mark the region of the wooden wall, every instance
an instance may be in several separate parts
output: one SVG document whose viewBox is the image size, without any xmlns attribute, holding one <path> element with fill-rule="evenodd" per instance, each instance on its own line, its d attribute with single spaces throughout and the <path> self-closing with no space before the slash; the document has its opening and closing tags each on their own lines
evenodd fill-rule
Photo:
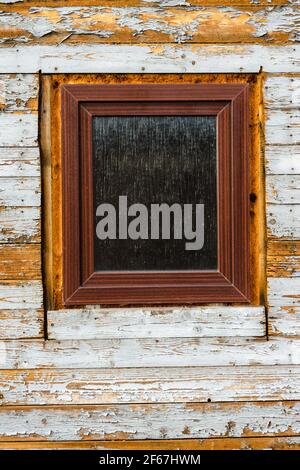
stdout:
<svg viewBox="0 0 300 470">
<path fill-rule="evenodd" d="M 32 1 L 0 0 L 0 404 L 0 448 L 48 448 L 237 449 L 300 449 L 300 113 L 300 1 L 266 0 L 174 0 Z M 266 212 L 266 233 L 262 258 L 266 258 L 266 296 L 260 306 L 241 307 L 220 305 L 200 307 L 108 309 L 98 307 L 64 310 L 48 310 L 44 297 L 45 284 L 42 279 L 42 252 L 48 249 L 45 242 L 49 228 L 43 215 L 49 195 L 41 169 L 49 176 L 51 161 L 41 145 L 41 136 L 50 131 L 49 109 L 44 106 L 44 76 L 52 74 L 100 74 L 104 73 L 260 74 L 263 90 L 257 108 L 260 125 L 261 186 L 259 199 Z M 55 173 L 49 177 L 55 187 Z"/>
</svg>

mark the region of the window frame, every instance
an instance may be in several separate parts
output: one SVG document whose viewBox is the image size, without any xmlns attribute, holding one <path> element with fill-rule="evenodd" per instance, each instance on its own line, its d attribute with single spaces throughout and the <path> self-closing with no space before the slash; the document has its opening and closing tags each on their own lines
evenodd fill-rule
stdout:
<svg viewBox="0 0 300 470">
<path fill-rule="evenodd" d="M 119 85 L 62 85 L 62 205 L 63 227 L 63 296 L 65 306 L 93 304 L 159 304 L 229 302 L 250 303 L 249 170 L 248 145 L 249 135 L 248 84 L 195 84 L 187 85 L 123 84 Z M 150 114 L 187 114 L 191 113 L 217 116 L 218 186 L 218 271 L 175 271 L 93 272 L 93 214 L 92 151 L 91 125 L 93 116 L 105 115 L 127 115 Z"/>
</svg>

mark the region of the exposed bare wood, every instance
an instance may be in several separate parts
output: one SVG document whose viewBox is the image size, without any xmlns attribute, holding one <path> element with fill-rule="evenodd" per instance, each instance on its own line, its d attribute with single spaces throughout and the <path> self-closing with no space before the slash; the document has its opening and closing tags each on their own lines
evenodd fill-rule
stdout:
<svg viewBox="0 0 300 470">
<path fill-rule="evenodd" d="M 176 6 L 196 6 L 200 5 L 209 6 L 207 5 L 217 6 L 220 4 L 219 0 L 101 0 L 101 6 L 116 6 L 114 7 L 123 6 L 157 6 L 161 7 Z M 286 5 L 299 5 L 299 0 L 223 0 L 222 5 L 227 6 L 263 6 Z M 63 6 L 82 6 L 82 0 L 34 0 L 34 6 L 54 7 Z M 10 8 L 13 8 L 16 12 L 20 7 L 28 7 L 32 6 L 32 0 L 1 0 L 2 8 L 5 8 L 5 4 L 10 4 Z M 99 6 L 99 0 L 85 0 L 84 5 L 91 6 Z"/>
<path fill-rule="evenodd" d="M 14 75 L 0 75 L 0 110 L 10 112 L 28 112 L 37 111 L 38 107 L 38 76 L 29 74 L 18 74 Z M 3 18 L 1 14 L 0 19 L 0 29 Z"/>
<path fill-rule="evenodd" d="M 37 146 L 38 132 L 38 119 L 37 114 L 20 114 L 22 115 L 5 113 L 4 112 L 0 114 L 0 147 L 32 147 Z"/>
<path fill-rule="evenodd" d="M 36 207 L 0 207 L 0 243 L 34 243 L 40 241 L 40 208 Z"/>
<path fill-rule="evenodd" d="M 270 306 L 275 307 L 296 307 L 300 306 L 300 278 L 287 278 L 284 277 L 280 278 L 268 278 L 268 302 Z"/>
<path fill-rule="evenodd" d="M 252 367 L 212 367 L 162 368 L 98 369 L 65 369 L 61 370 L 44 369 L 11 371 L 7 370 L 0 371 L 0 405 L 12 405 L 97 404 L 125 403 L 208 402 L 290 400 L 299 400 L 300 394 L 300 366 L 292 366 Z"/>
<path fill-rule="evenodd" d="M 30 309 L 22 309 L 8 310 L 0 309 L 0 339 L 18 339 L 39 338 L 43 337 L 44 314 L 43 309 L 28 308 Z"/>
<path fill-rule="evenodd" d="M 0 438 L 5 441 L 14 440 L 81 440 L 97 440 L 174 439 L 220 437 L 282 436 L 299 435 L 300 417 L 300 402 L 290 402 L 274 402 L 238 404 L 227 403 L 219 404 L 208 403 L 168 404 L 146 404 L 77 406 L 10 407 L 0 407 Z"/>
<path fill-rule="evenodd" d="M 272 307 L 269 309 L 268 320 L 268 331 L 270 335 L 275 336 L 300 337 L 300 306 L 283 306 L 281 307 Z"/>
<path fill-rule="evenodd" d="M 288 109 L 299 108 L 300 104 L 300 77 L 294 76 L 267 76 L 265 82 L 264 91 L 265 103 L 265 107 L 271 109 Z"/>
<path fill-rule="evenodd" d="M 0 449 L 7 450 L 16 450 L 63 449 L 73 450 L 77 449 L 106 450 L 193 450 L 300 450 L 300 438 L 296 436 L 291 437 L 257 437 L 253 438 L 249 437 L 241 438 L 211 438 L 207 439 L 161 440 L 107 441 L 58 441 L 54 442 L 48 441 L 20 441 L 0 442 Z"/>
<path fill-rule="evenodd" d="M 34 280 L 41 279 L 41 246 L 37 244 L 16 245 L 4 244 L 0 246 L 0 280 Z"/>
<path fill-rule="evenodd" d="M 33 341 L 29 343 L 25 341 L 7 341 L 0 343 L 0 358 L 2 354 L 2 368 L 9 369 L 22 368 L 26 369 L 41 368 L 101 368 L 156 367 L 222 366 L 235 365 L 300 365 L 300 342 L 296 340 L 284 339 L 268 341 L 263 339 L 245 338 L 153 338 L 148 339 L 114 339 L 74 341 Z M 34 308 L 38 302 L 39 296 L 28 302 L 28 308 Z M 14 303 L 22 304 L 22 299 L 13 298 L 10 305 L 12 309 Z M 8 304 L 7 293 L 3 303 Z"/>
<path fill-rule="evenodd" d="M 93 7 L 84 5 L 74 7 L 65 5 L 52 7 L 19 8 L 12 10 L 4 10 L 0 18 L 0 26 L 2 30 L 0 41 L 4 46 L 23 43 L 30 44 L 59 44 L 63 41 L 70 43 L 98 42 L 129 43 L 136 42 L 159 43 L 178 42 L 231 43 L 240 42 L 244 43 L 259 42 L 274 42 L 284 43 L 288 41 L 294 42 L 299 40 L 299 33 L 300 11 L 292 5 L 263 8 L 253 3 L 250 8 L 241 7 L 211 7 L 202 5 L 191 8 L 189 2 L 182 3 L 175 0 L 162 4 L 156 3 L 153 7 L 146 1 L 143 6 L 123 6 L 105 7 L 101 4 Z"/>
<path fill-rule="evenodd" d="M 294 204 L 287 204 L 283 205 L 277 204 L 268 204 L 266 210 L 267 208 L 267 226 L 268 232 L 270 237 L 278 238 L 291 239 L 300 239 L 300 205 Z"/>
<path fill-rule="evenodd" d="M 50 339 L 88 339 L 162 337 L 199 337 L 222 336 L 263 336 L 265 332 L 265 315 L 263 307 L 199 307 L 193 308 L 181 307 L 173 308 L 124 308 L 81 310 L 49 311 L 47 316 L 48 320 L 48 334 Z"/>
<path fill-rule="evenodd" d="M 198 45 L 193 44 L 189 45 L 160 44 L 150 45 L 128 45 L 102 44 L 75 46 L 62 45 L 56 46 L 20 46 L 13 48 L 0 48 L 0 73 L 37 73 L 40 69 L 42 73 L 183 73 L 232 73 L 239 72 L 257 73 L 263 68 L 267 72 L 285 72 L 296 73 L 300 71 L 300 45 L 289 46 L 238 45 L 212 45 L 208 44 Z"/>
<path fill-rule="evenodd" d="M 0 148 L 0 177 L 40 177 L 40 170 L 39 151 L 38 147 L 32 148 L 19 148 L 10 147 L 6 148 Z"/>
<path fill-rule="evenodd" d="M 267 145 L 265 148 L 266 170 L 267 174 L 279 174 L 283 175 L 294 174 L 300 174 L 300 145 L 294 145 L 283 146 L 279 145 Z"/>
</svg>

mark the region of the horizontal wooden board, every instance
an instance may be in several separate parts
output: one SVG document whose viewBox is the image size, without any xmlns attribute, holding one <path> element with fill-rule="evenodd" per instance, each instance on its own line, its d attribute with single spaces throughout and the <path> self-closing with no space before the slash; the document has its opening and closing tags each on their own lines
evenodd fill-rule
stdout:
<svg viewBox="0 0 300 470">
<path fill-rule="evenodd" d="M 268 302 L 269 306 L 274 307 L 300 307 L 300 278 L 283 278 L 268 278 Z"/>
<path fill-rule="evenodd" d="M 123 6 L 135 6 L 137 7 L 146 5 L 160 7 L 177 6 L 188 5 L 186 6 L 210 5 L 215 6 L 220 4 L 220 0 L 101 0 L 101 6 L 116 6 L 114 7 Z M 290 5 L 292 2 L 295 6 L 300 4 L 300 0 L 223 0 L 221 5 L 228 6 L 256 6 Z M 7 3 L 6 8 L 14 8 L 15 11 L 18 11 L 20 7 L 28 7 L 32 6 L 32 0 L 1 0 L 0 3 L 3 9 Z M 35 6 L 51 7 L 64 6 L 67 0 L 34 0 Z M 85 0 L 84 4 L 90 6 L 99 6 L 99 0 Z M 77 6 L 82 6 L 82 0 L 68 0 L 68 5 Z"/>
<path fill-rule="evenodd" d="M 22 114 L 0 113 L 0 147 L 28 147 L 37 146 L 38 142 L 38 118 L 37 114 Z"/>
<path fill-rule="evenodd" d="M 22 370 L 0 370 L 0 405 L 67 405 L 127 403 L 210 402 L 289 400 L 300 400 L 300 366 L 287 366 L 255 367 L 222 367 L 154 368 L 106 369 L 64 369 L 54 370 L 50 369 Z"/>
<path fill-rule="evenodd" d="M 1 281 L 0 286 L 0 309 L 8 310 L 23 309 L 37 309 L 42 308 L 43 300 L 43 292 L 42 285 L 41 281 L 35 280 L 30 281 L 26 281 L 22 282 L 16 281 Z"/>
<path fill-rule="evenodd" d="M 17 245 L 5 244 L 0 245 L 0 280 L 34 280 L 41 279 L 41 246 L 38 244 L 27 244 L 25 245 L 21 244 Z"/>
<path fill-rule="evenodd" d="M 267 273 L 268 277 L 300 277 L 300 241 L 286 241 L 272 240 L 268 242 L 267 257 Z"/>
<path fill-rule="evenodd" d="M 9 147 L 7 148 L 0 148 L 0 177 L 13 177 L 17 178 L 24 177 L 40 177 L 40 158 L 39 151 L 38 147 L 28 148 L 19 148 Z"/>
<path fill-rule="evenodd" d="M 94 6 L 75 6 L 49 7 L 21 8 L 3 11 L 0 20 L 5 27 L 0 37 L 0 44 L 6 45 L 18 44 L 22 42 L 28 44 L 58 44 L 65 40 L 69 43 L 88 42 L 136 43 L 145 42 L 151 43 L 184 42 L 204 43 L 265 42 L 296 42 L 299 38 L 299 31 L 300 11 L 291 4 L 283 7 L 269 6 L 264 8 L 252 2 L 251 8 L 237 7 L 224 8 L 224 6 L 214 7 L 201 5 L 191 8 L 189 2 L 178 2 L 165 1 L 152 6 L 146 1 L 143 6 L 116 6 L 112 7 Z"/>
<path fill-rule="evenodd" d="M 300 145 L 294 145 L 266 145 L 265 150 L 265 154 L 266 174 L 280 174 L 284 175 L 291 174 L 300 174 Z"/>
<path fill-rule="evenodd" d="M 298 108 L 300 105 L 300 77 L 294 76 L 267 76 L 265 80 L 264 91 L 264 104 L 266 108 L 271 109 L 289 109 Z"/>
<path fill-rule="evenodd" d="M 11 75 L 5 74 L 0 75 L 0 110 L 8 112 L 28 112 L 37 111 L 38 107 L 38 75 L 24 74 L 15 74 Z M 0 27 L 3 20 L 3 12 L 0 18 Z M 4 28 L 5 34 L 6 32 L 6 28 Z M 0 37 L 0 43 L 1 41 L 1 35 Z"/>
<path fill-rule="evenodd" d="M 274 402 L 238 404 L 227 403 L 217 404 L 210 403 L 166 404 L 95 405 L 91 406 L 86 405 L 82 406 L 4 407 L 0 407 L 0 439 L 5 441 L 14 440 L 70 440 L 92 440 L 181 439 L 220 437 L 281 436 L 300 435 L 300 402 Z"/>
<path fill-rule="evenodd" d="M 269 237 L 272 238 L 299 239 L 300 237 L 300 205 L 294 204 L 287 204 L 283 205 L 277 204 L 268 204 L 266 208 L 267 214 L 267 228 Z"/>
<path fill-rule="evenodd" d="M 274 109 L 266 110 L 265 138 L 268 145 L 294 145 L 300 143 L 300 113 L 299 108 L 295 109 L 288 109 L 282 110 Z"/>
<path fill-rule="evenodd" d="M 0 340 L 7 339 L 18 339 L 39 338 L 43 338 L 44 316 L 43 308 L 31 308 L 25 309 L 18 309 L 8 310 L 0 309 Z M 0 386 L 0 392 L 1 390 L 1 384 Z"/>
<path fill-rule="evenodd" d="M 268 331 L 269 335 L 273 336 L 296 337 L 300 337 L 300 306 L 283 306 L 281 307 L 270 307 L 268 314 Z"/>
<path fill-rule="evenodd" d="M 2 206 L 35 207 L 35 206 L 39 207 L 41 203 L 41 192 L 40 177 L 10 177 L 6 178 L 4 177 L 0 179 L 0 205 Z"/>
<path fill-rule="evenodd" d="M 180 367 L 203 366 L 252 365 L 300 365 L 300 344 L 299 340 L 285 339 L 267 341 L 263 339 L 246 338 L 150 338 L 148 339 L 115 339 L 72 341 L 33 341 L 29 343 L 25 341 L 3 341 L 0 345 L 1 368 L 6 369 L 22 368 L 26 369 L 41 368 L 110 368 L 147 367 Z M 12 309 L 14 304 L 21 304 L 26 294 L 21 298 L 13 298 L 10 304 Z M 36 299 L 32 298 L 30 307 L 34 308 L 34 304 L 38 302 L 39 295 Z M 5 300 L 5 305 L 9 304 L 9 300 Z"/>
<path fill-rule="evenodd" d="M 80 450 L 88 449 L 93 450 L 300 450 L 300 437 L 294 436 L 290 437 L 256 437 L 232 438 L 224 437 L 221 439 L 217 438 L 199 439 L 152 440 L 116 441 L 41 441 L 38 442 L 22 441 L 0 442 L 0 449 L 7 450 L 37 450 L 48 449 L 71 450 L 79 449 Z"/>
<path fill-rule="evenodd" d="M 300 175 L 293 175 L 268 175 L 266 179 L 266 202 L 276 204 L 300 204 Z"/>
<path fill-rule="evenodd" d="M 88 339 L 162 337 L 200 337 L 223 336 L 263 336 L 265 332 L 265 313 L 263 307 L 191 307 L 175 307 L 173 308 L 126 308 L 79 310 L 49 311 L 47 316 L 48 320 L 48 331 L 49 339 Z"/>
<path fill-rule="evenodd" d="M 33 243 L 40 242 L 40 208 L 36 207 L 0 207 L 0 243 Z"/>
<path fill-rule="evenodd" d="M 250 72 L 256 73 L 262 69 L 267 72 L 285 72 L 296 73 L 300 71 L 300 45 L 286 46 L 242 45 L 212 45 L 208 44 L 198 45 L 159 45 L 127 45 L 103 44 L 72 46 L 62 44 L 58 46 L 20 46 L 13 48 L 0 48 L 0 73 L 37 73 L 40 69 L 42 73 L 171 73 L 221 73 Z"/>
</svg>

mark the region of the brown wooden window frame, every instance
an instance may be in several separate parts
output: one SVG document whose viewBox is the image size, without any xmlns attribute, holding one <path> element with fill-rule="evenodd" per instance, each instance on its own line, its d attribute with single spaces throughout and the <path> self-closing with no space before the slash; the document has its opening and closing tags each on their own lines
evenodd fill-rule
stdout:
<svg viewBox="0 0 300 470">
<path fill-rule="evenodd" d="M 247 303 L 251 302 L 250 287 L 249 167 L 248 148 L 249 131 L 248 84 L 195 84 L 187 85 L 124 84 L 120 85 L 62 85 L 62 204 L 63 226 L 63 293 L 65 305 L 108 304 L 159 304 L 229 302 Z M 93 238 L 94 234 L 93 217 L 92 128 L 92 116 L 119 115 L 212 115 L 217 117 L 218 189 L 218 271 L 173 271 L 93 272 Z"/>
</svg>

